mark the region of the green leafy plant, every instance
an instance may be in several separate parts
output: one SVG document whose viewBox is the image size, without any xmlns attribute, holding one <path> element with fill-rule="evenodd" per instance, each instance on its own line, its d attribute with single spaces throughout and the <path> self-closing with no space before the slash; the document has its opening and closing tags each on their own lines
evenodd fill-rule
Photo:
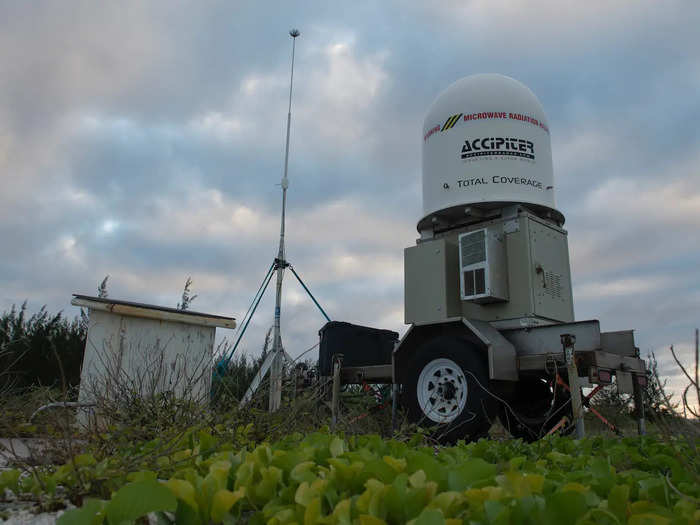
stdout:
<svg viewBox="0 0 700 525">
<path fill-rule="evenodd" d="M 440 448 L 413 427 L 404 427 L 390 439 L 388 393 L 368 385 L 343 391 L 336 435 L 328 432 L 327 388 L 323 381 L 305 389 L 290 374 L 285 384 L 285 409 L 270 415 L 259 398 L 241 411 L 235 395 L 220 395 L 209 407 L 162 391 L 146 396 L 124 389 L 125 397 L 104 401 L 95 409 L 108 416 L 106 424 L 80 430 L 62 422 L 53 440 L 65 453 L 46 464 L 26 464 L 0 472 L 0 498 L 18 498 L 36 503 L 38 509 L 61 509 L 67 500 L 78 507 L 64 513 L 59 523 L 143 523 L 147 519 L 161 523 L 340 523 L 535 523 L 539 524 L 695 523 L 700 520 L 697 443 L 684 434 L 660 433 L 655 436 L 618 439 L 603 435 L 578 441 L 554 436 L 528 445 L 519 440 L 485 441 Z M 246 361 L 226 373 L 254 372 L 258 364 Z"/>
<path fill-rule="evenodd" d="M 407 442 L 383 439 L 376 435 L 344 437 L 325 433 L 314 433 L 306 436 L 292 435 L 271 445 L 263 443 L 253 448 L 237 450 L 216 447 L 204 455 L 191 448 L 190 460 L 179 463 L 167 480 L 136 479 L 116 491 L 107 501 L 86 500 L 82 508 L 67 512 L 58 523 L 114 523 L 130 522 L 154 512 L 160 523 L 338 523 L 496 523 L 581 524 L 696 523 L 700 516 L 700 487 L 673 457 L 666 443 L 648 438 L 570 440 L 566 438 L 550 438 L 536 443 L 483 441 L 439 449 L 424 445 L 421 435 Z M 195 449 L 212 437 L 192 436 Z"/>
</svg>

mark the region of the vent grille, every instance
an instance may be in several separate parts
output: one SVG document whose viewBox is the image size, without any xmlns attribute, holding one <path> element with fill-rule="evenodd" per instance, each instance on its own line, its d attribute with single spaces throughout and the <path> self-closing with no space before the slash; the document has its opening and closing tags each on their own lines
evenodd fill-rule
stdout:
<svg viewBox="0 0 700 525">
<path fill-rule="evenodd" d="M 544 292 L 555 298 L 562 298 L 562 276 L 558 274 L 551 271 L 545 271 L 545 285 Z"/>
<path fill-rule="evenodd" d="M 486 261 L 486 234 L 485 230 L 480 230 L 464 236 L 460 238 L 461 247 L 461 265 L 464 267 L 474 264 L 484 262 Z"/>
<path fill-rule="evenodd" d="M 507 300 L 506 266 L 504 236 L 495 228 L 484 228 L 460 234 L 458 238 L 459 260 L 460 295 L 462 300 L 480 303 L 486 303 Z"/>
<path fill-rule="evenodd" d="M 469 296 L 484 294 L 486 290 L 485 281 L 485 268 L 479 268 L 477 269 L 463 272 L 464 284 L 464 295 Z"/>
</svg>

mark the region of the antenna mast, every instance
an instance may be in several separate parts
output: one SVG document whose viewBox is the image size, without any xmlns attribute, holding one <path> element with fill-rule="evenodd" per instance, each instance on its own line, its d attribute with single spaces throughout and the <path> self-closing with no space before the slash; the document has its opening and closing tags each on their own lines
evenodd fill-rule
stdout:
<svg viewBox="0 0 700 525">
<path fill-rule="evenodd" d="M 273 341 L 273 361 L 271 367 L 269 407 L 270 413 L 278 410 L 281 404 L 283 349 L 281 337 L 281 309 L 282 285 L 284 270 L 288 265 L 285 259 L 285 249 L 284 245 L 285 227 L 286 193 L 289 185 L 288 176 L 288 167 L 290 132 L 292 95 L 295 51 L 295 42 L 300 33 L 297 29 L 292 29 L 289 33 L 293 40 L 289 95 L 288 117 L 287 121 L 284 172 L 281 182 L 282 192 L 282 207 L 280 237 L 278 255 L 275 262 L 277 272 L 276 287 L 276 298 L 274 318 Z"/>
<path fill-rule="evenodd" d="M 282 206 L 279 248 L 277 256 L 269 269 L 244 318 L 246 320 L 233 348 L 230 353 L 222 358 L 217 368 L 225 372 L 232 355 L 236 350 L 257 307 L 274 274 L 276 273 L 276 302 L 274 318 L 273 346 L 272 351 L 268 354 L 239 404 L 241 408 L 249 402 L 265 376 L 270 371 L 270 378 L 269 409 L 272 413 L 280 408 L 281 402 L 283 360 L 293 362 L 291 358 L 283 348 L 281 337 L 281 311 L 282 283 L 285 269 L 289 268 L 294 276 L 312 300 L 325 319 L 330 323 L 331 320 L 291 264 L 286 260 L 284 239 L 285 233 L 286 192 L 289 186 L 288 175 L 288 166 L 291 120 L 291 112 L 295 50 L 295 42 L 300 33 L 298 29 L 290 29 L 289 34 L 293 39 L 286 140 L 284 170 L 281 182 L 282 194 Z"/>
</svg>

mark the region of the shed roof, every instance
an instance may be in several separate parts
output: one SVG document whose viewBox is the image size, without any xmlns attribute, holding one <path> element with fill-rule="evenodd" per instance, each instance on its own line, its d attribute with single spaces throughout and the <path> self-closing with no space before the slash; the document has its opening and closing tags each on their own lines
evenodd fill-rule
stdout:
<svg viewBox="0 0 700 525">
<path fill-rule="evenodd" d="M 235 318 L 192 311 L 135 302 L 90 296 L 77 294 L 73 294 L 72 305 L 109 312 L 121 315 L 184 323 L 205 326 L 212 326 L 232 329 L 236 327 Z"/>
</svg>

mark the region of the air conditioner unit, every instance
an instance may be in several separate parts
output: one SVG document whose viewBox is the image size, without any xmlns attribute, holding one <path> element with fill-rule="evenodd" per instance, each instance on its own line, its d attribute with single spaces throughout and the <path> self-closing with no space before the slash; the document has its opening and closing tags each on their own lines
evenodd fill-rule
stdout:
<svg viewBox="0 0 700 525">
<path fill-rule="evenodd" d="M 464 233 L 459 236 L 460 282 L 462 300 L 478 303 L 500 302 L 508 300 L 508 291 L 506 251 L 504 235 L 495 228 L 484 228 Z"/>
</svg>

